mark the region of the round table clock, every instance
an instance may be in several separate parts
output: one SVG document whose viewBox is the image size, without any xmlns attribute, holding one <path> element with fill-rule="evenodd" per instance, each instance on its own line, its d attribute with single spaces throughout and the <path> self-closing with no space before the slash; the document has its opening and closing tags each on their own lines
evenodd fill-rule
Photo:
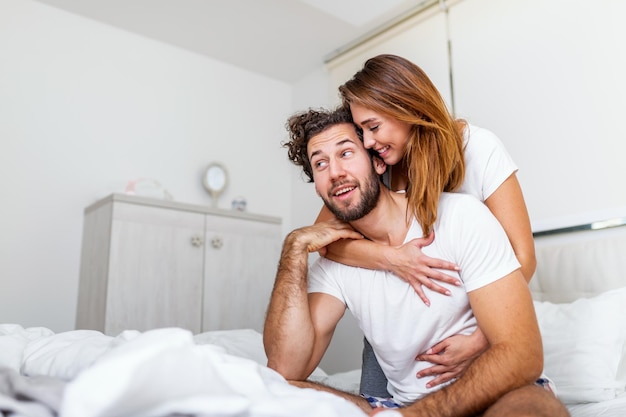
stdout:
<svg viewBox="0 0 626 417">
<path fill-rule="evenodd" d="M 228 174 L 224 166 L 219 163 L 211 163 L 205 170 L 203 176 L 202 181 L 204 187 L 212 197 L 212 203 L 215 208 L 217 205 L 217 200 L 219 196 L 225 189 L 228 183 Z"/>
</svg>

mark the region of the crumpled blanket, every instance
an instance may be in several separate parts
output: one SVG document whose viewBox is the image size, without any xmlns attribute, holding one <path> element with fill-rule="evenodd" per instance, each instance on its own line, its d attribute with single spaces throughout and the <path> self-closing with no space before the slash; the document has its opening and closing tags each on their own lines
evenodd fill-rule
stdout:
<svg viewBox="0 0 626 417">
<path fill-rule="evenodd" d="M 61 411 L 62 417 L 98 417 L 121 416 L 144 417 L 168 416 L 176 414 L 197 416 L 270 417 L 361 417 L 365 414 L 352 403 L 330 394 L 310 389 L 300 389 L 289 384 L 278 373 L 252 360 L 227 354 L 220 346 L 195 344 L 191 333 L 183 329 L 169 328 L 148 331 L 107 353 L 67 385 Z"/>
<path fill-rule="evenodd" d="M 66 382 L 56 378 L 43 376 L 32 377 L 28 377 L 21 375 L 13 369 L 6 367 L 0 367 L 0 415 L 4 416 L 21 417 L 54 417 L 58 415 L 61 404 Z"/>
<path fill-rule="evenodd" d="M 24 329 L 0 324 L 0 366 L 10 364 L 4 373 L 0 398 L 0 410 L 8 410 L 6 415 L 23 417 L 171 417 L 176 416 L 223 417 L 362 417 L 366 414 L 351 402 L 325 392 L 294 387 L 279 374 L 266 366 L 261 337 L 258 333 L 236 332 L 242 339 L 223 342 L 226 332 L 193 337 L 191 332 L 178 328 L 157 329 L 144 332 L 127 331 L 115 338 L 91 331 L 74 331 L 56 334 L 38 329 Z"/>
</svg>

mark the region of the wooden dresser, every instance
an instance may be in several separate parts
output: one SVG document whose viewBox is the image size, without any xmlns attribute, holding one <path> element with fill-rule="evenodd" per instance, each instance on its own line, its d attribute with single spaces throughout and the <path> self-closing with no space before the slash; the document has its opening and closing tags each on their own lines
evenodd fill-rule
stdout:
<svg viewBox="0 0 626 417">
<path fill-rule="evenodd" d="M 145 330 L 162 327 L 182 327 L 197 333 L 212 330 L 251 328 L 261 332 L 273 284 L 282 244 L 280 218 L 122 194 L 113 194 L 85 208 L 76 329 L 95 329 L 114 336 L 125 330 Z"/>
</svg>

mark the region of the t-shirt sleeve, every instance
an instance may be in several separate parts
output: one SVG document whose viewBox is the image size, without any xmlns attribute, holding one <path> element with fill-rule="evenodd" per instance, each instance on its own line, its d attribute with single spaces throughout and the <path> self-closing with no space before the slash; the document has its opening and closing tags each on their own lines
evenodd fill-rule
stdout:
<svg viewBox="0 0 626 417">
<path fill-rule="evenodd" d="M 461 267 L 460 276 L 468 293 L 506 276 L 521 267 L 517 259 L 508 238 L 501 225 L 484 204 L 469 196 L 458 196 L 454 201 L 454 209 L 446 219 L 448 226 L 454 230 L 458 242 L 463 244 L 455 245 L 457 253 L 455 257 L 457 264 Z"/>
<path fill-rule="evenodd" d="M 469 138 L 465 149 L 466 167 L 466 175 L 465 182 L 461 189 L 462 192 L 466 192 L 475 196 L 483 202 L 493 194 L 497 189 L 507 178 L 518 170 L 517 166 L 501 141 L 496 135 L 489 130 L 474 126 L 469 126 Z"/>
<path fill-rule="evenodd" d="M 337 275 L 332 273 L 332 269 L 338 267 L 335 263 L 326 259 L 327 258 L 319 257 L 309 268 L 307 283 L 307 289 L 308 293 L 325 293 L 335 297 L 345 304 L 343 294 L 337 280 L 332 277 Z"/>
</svg>

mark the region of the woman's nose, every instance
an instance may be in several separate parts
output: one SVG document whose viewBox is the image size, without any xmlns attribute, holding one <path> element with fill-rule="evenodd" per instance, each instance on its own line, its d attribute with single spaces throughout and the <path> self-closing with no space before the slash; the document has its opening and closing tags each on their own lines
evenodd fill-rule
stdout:
<svg viewBox="0 0 626 417">
<path fill-rule="evenodd" d="M 375 141 L 371 132 L 368 132 L 364 131 L 363 134 L 363 143 L 365 147 L 369 149 L 373 147 L 375 143 Z"/>
</svg>

